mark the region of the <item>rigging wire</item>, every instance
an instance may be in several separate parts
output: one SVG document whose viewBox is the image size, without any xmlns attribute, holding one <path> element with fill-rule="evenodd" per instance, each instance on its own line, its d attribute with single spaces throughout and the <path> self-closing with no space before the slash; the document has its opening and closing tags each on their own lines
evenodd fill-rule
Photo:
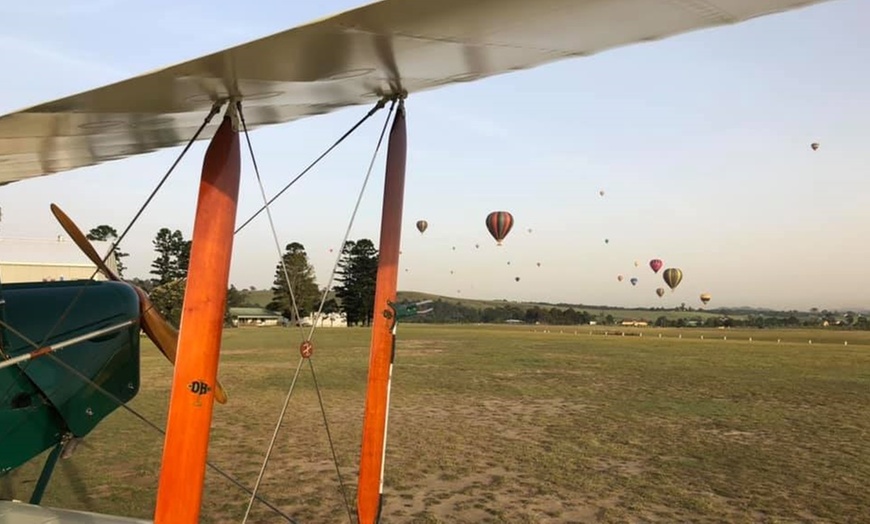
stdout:
<svg viewBox="0 0 870 524">
<path fill-rule="evenodd" d="M 239 232 L 281 195 L 312 169 L 318 163 L 328 154 L 349 136 L 367 120 L 379 110 L 384 107 L 388 98 L 385 97 L 380 99 L 368 113 L 337 140 L 293 179 L 280 191 L 269 200 L 256 212 L 241 225 L 236 229 L 235 233 Z"/>
<path fill-rule="evenodd" d="M 251 497 L 241 524 L 246 524 L 259 488 L 276 441 L 293 392 L 304 360 L 304 358 L 300 357 L 292 382 L 285 399 L 278 423 L 275 428 L 265 458 L 263 462 L 253 489 L 250 491 Z"/>
<path fill-rule="evenodd" d="M 388 114 L 381 131 L 376 147 L 374 151 L 362 186 L 352 213 L 339 250 L 337 255 L 329 278 L 320 302 L 317 314 L 314 318 L 318 319 L 322 313 L 325 302 L 335 276 L 353 225 L 363 196 L 372 172 L 377 155 L 381 148 L 388 126 L 391 117 L 395 107 L 397 99 L 393 98 Z M 316 320 L 309 331 L 307 340 L 311 340 L 313 336 L 316 324 Z"/>
<path fill-rule="evenodd" d="M 165 430 L 150 420 L 116 396 L 73 367 L 66 363 L 55 354 L 50 353 L 45 356 L 51 359 L 71 373 L 75 375 L 100 392 L 141 421 L 162 435 L 165 435 Z M 221 476 L 249 494 L 253 493 L 239 481 L 208 460 L 206 464 Z M 36 349 L 40 349 L 37 343 L 7 323 L 0 319 L 0 325 L 11 331 L 17 336 Z M 263 503 L 268 507 L 283 517 L 292 524 L 297 522 L 271 503 L 256 495 L 256 499 Z"/>
<path fill-rule="evenodd" d="M 266 211 L 271 231 L 280 262 L 285 282 L 289 291 L 294 317 L 297 321 L 300 317 L 298 305 L 296 299 L 287 269 L 283 254 L 281 249 L 266 193 L 260 174 L 258 166 L 242 109 L 241 101 L 236 101 L 236 108 L 244 133 L 254 169 L 255 174 L 262 197 L 266 203 L 264 207 Z M 300 332 L 304 338 L 304 329 L 299 322 Z"/>
<path fill-rule="evenodd" d="M 262 196 L 265 203 L 263 207 L 266 211 L 285 281 L 290 293 L 293 309 L 298 320 L 299 312 L 292 286 L 277 236 L 277 232 L 272 218 L 270 206 L 271 201 L 266 200 L 266 196 L 240 103 L 237 102 L 237 110 L 246 138 L 253 165 Z M 329 444 L 349 522 L 353 523 L 352 513 L 340 469 L 322 397 L 311 357 L 308 358 L 316 390 Z M 268 448 L 252 493 L 256 494 L 259 488 L 285 416 L 298 376 L 301 366 L 306 357 L 302 356 L 299 361 L 282 409 L 275 427 L 272 439 Z M 347 241 L 376 159 L 382 145 L 396 102 L 394 98 L 382 129 L 347 229 L 342 246 Z M 329 282 L 325 289 L 314 323 L 307 337 L 307 339 L 300 323 L 303 341 L 310 342 L 336 272 L 341 256 L 340 252 L 330 275 Z M 242 524 L 247 522 L 254 500 L 252 495 Z M 386 103 L 386 98 L 380 101 L 369 113 L 366 118 Z M 350 133 L 348 131 L 339 142 Z M 358 123 L 351 131 L 360 125 Z"/>
<path fill-rule="evenodd" d="M 338 479 L 341 487 L 341 493 L 344 499 L 345 506 L 348 516 L 349 522 L 353 523 L 352 512 L 343 481 L 336 451 L 331 433 L 329 427 L 328 421 L 321 391 L 314 368 L 313 359 L 307 358 L 312 376 L 325 428 Z"/>
</svg>

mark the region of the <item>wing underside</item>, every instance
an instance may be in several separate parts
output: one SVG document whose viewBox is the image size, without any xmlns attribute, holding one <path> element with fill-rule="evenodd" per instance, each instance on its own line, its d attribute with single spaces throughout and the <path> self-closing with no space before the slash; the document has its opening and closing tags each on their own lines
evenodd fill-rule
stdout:
<svg viewBox="0 0 870 524">
<path fill-rule="evenodd" d="M 0 117 L 0 184 L 51 174 L 183 144 L 190 139 L 215 101 L 232 97 L 243 99 L 246 120 L 250 128 L 286 122 L 359 104 L 372 104 L 381 96 L 402 91 L 411 93 L 533 67 L 561 59 L 586 56 L 622 45 L 655 40 L 688 31 L 740 22 L 751 18 L 817 3 L 821 0 L 385 0 L 187 62 Z M 208 139 L 217 127 L 210 126 L 199 138 Z"/>
</svg>

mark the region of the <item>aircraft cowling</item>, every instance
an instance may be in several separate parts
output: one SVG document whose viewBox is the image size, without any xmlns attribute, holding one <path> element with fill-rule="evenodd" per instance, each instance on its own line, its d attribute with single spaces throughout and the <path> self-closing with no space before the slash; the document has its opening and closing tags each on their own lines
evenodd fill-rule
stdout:
<svg viewBox="0 0 870 524">
<path fill-rule="evenodd" d="M 136 396 L 140 385 L 140 327 L 138 321 L 129 326 L 102 336 L 69 346 L 46 357 L 39 358 L 0 370 L 0 439 L 4 448 L 0 455 L 0 473 L 17 467 L 57 444 L 67 432 L 83 438 L 108 415 Z M 30 340 L 40 344 L 47 333 L 53 332 L 44 345 L 55 344 L 77 336 L 139 317 L 139 299 L 129 285 L 113 282 L 69 281 L 8 284 L 2 286 L 4 322 Z M 32 344 L 9 329 L 2 329 L 3 349 L 10 358 L 34 351 Z M 58 364 L 57 359 L 79 372 L 83 377 Z M 112 396 L 107 395 L 92 384 L 97 385 Z M 74 300 L 76 305 L 66 310 Z"/>
</svg>

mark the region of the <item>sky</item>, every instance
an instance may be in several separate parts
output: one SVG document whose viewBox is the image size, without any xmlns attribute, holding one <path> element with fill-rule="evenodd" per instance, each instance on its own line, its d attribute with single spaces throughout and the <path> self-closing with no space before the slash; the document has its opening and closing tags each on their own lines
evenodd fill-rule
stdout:
<svg viewBox="0 0 870 524">
<path fill-rule="evenodd" d="M 528 70 L 412 95 L 407 101 L 409 146 L 399 288 L 461 297 L 634 306 L 700 306 L 699 293 L 712 293 L 711 306 L 751 306 L 801 310 L 869 308 L 870 149 L 867 145 L 870 112 L 870 3 L 860 0 L 837 0 L 733 26 L 705 30 Z M 34 0 L 0 3 L 0 65 L 3 81 L 0 115 L 219 50 L 366 3 L 334 0 L 313 2 L 261 1 L 255 9 L 240 9 L 238 2 L 218 1 Z M 122 230 L 180 151 L 173 149 L 0 187 L 3 237 L 53 238 L 62 233 L 48 209 L 54 201 L 85 229 L 105 223 Z M 272 210 L 280 246 L 297 240 L 306 247 L 320 285 L 326 286 L 386 114 L 382 111 L 276 202 Z M 367 107 L 354 108 L 255 131 L 250 134 L 268 195 L 274 194 L 365 113 Z M 151 241 L 162 226 L 191 234 L 204 143 L 200 141 L 191 151 L 122 244 L 129 276 L 147 277 L 154 254 Z M 235 238 L 231 282 L 238 287 L 270 287 L 279 255 L 264 213 Z M 349 238 L 378 239 L 385 147 L 378 158 Z M 263 203 L 249 159 L 244 154 L 238 223 L 248 218 Z M 499 248 L 484 227 L 485 215 L 494 210 L 510 210 L 517 224 Z M 646 264 L 654 257 L 683 270 L 683 283 L 660 300 L 653 291 L 666 284 Z M 430 223 L 423 236 L 413 226 L 420 218 Z"/>
</svg>

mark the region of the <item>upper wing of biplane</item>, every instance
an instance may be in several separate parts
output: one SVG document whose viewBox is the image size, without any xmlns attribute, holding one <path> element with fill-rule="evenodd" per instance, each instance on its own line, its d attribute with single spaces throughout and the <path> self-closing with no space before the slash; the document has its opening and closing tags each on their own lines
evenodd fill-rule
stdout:
<svg viewBox="0 0 870 524">
<path fill-rule="evenodd" d="M 161 70 L 0 117 L 0 185 L 187 143 L 215 101 L 233 96 L 242 99 L 249 128 L 288 121 L 352 105 L 372 103 L 383 95 L 404 91 L 412 93 L 455 82 L 463 82 L 572 57 L 581 57 L 621 45 L 653 40 L 696 29 L 739 22 L 754 17 L 815 3 L 819 0 L 385 0 Z M 209 139 L 216 125 L 199 136 Z"/>
</svg>

